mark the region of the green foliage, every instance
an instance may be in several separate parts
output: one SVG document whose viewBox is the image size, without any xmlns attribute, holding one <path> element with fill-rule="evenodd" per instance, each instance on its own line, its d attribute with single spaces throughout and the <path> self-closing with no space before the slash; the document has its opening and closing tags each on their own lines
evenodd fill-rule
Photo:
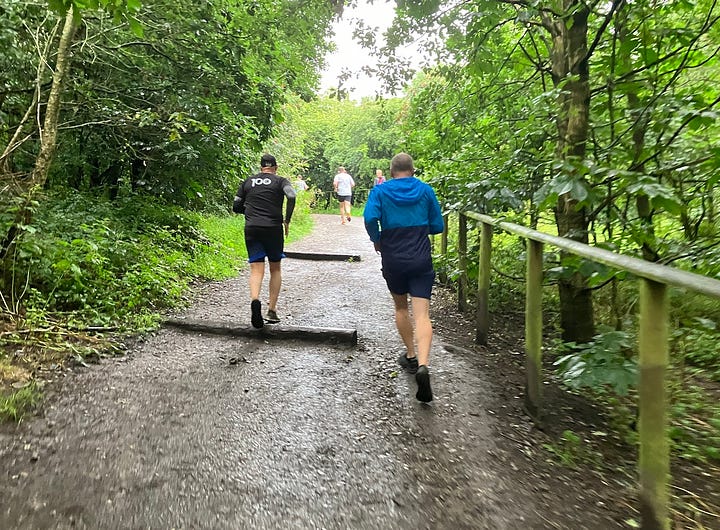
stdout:
<svg viewBox="0 0 720 530">
<path fill-rule="evenodd" d="M 624 279 L 628 276 L 625 271 L 618 271 L 603 264 L 586 259 L 573 254 L 568 254 L 561 257 L 557 254 L 550 254 L 552 260 L 559 265 L 546 269 L 546 277 L 548 280 L 571 279 L 573 275 L 578 274 L 587 279 L 587 283 L 590 288 L 601 286 L 613 278 Z"/>
<path fill-rule="evenodd" d="M 362 202 L 372 185 L 376 169 L 382 169 L 388 176 L 390 159 L 400 150 L 398 115 L 400 111 L 400 100 L 365 100 L 360 103 L 347 100 L 321 98 L 310 102 L 295 99 L 285 106 L 286 121 L 282 124 L 277 138 L 268 144 L 267 150 L 276 154 L 294 175 L 303 175 L 309 186 L 325 194 L 333 192 L 333 179 L 339 166 L 344 166 L 357 183 L 353 194 Z"/>
<path fill-rule="evenodd" d="M 73 4 L 82 19 L 83 45 L 73 49 L 73 61 L 64 94 L 57 153 L 49 181 L 51 186 L 76 189 L 111 198 L 142 192 L 184 207 L 221 212 L 239 179 L 257 166 L 258 152 L 283 120 L 282 104 L 293 93 L 308 99 L 319 80 L 320 60 L 329 46 L 327 29 L 334 14 L 332 3 L 318 0 L 303 3 L 262 0 L 249 7 L 238 2 L 179 4 L 165 0 L 81 0 L 51 0 L 50 6 L 62 14 Z M 25 138 L 23 148 L 10 150 L 8 169 L 18 173 L 31 173 L 38 142 L 33 120 L 21 121 L 30 104 L 36 84 L 42 87 L 44 100 L 51 71 L 37 67 L 37 49 L 48 48 L 52 56 L 55 17 L 36 4 L 22 0 L 9 0 L 9 7 L 0 11 L 0 65 L 5 75 L 5 88 L 0 91 L 0 153 L 20 124 Z"/>
<path fill-rule="evenodd" d="M 244 242 L 244 222 L 242 217 L 214 216 L 206 216 L 199 220 L 199 231 L 207 236 L 207 243 L 200 246 L 196 253 L 191 267 L 186 271 L 196 276 L 212 280 L 218 280 L 234 276 L 243 265 L 244 261 L 247 257 Z"/>
<path fill-rule="evenodd" d="M 492 243 L 491 284 L 489 294 L 489 308 L 491 312 L 524 312 L 524 303 L 526 264 L 526 247 L 524 239 L 502 231 L 494 232 Z M 450 230 L 448 236 L 448 252 L 443 256 L 440 251 L 440 236 L 434 237 L 433 258 L 434 266 L 439 275 L 455 283 L 460 275 L 458 247 L 458 221 L 457 216 L 450 214 L 448 220 Z M 471 222 L 468 226 L 467 271 L 470 286 L 478 285 L 479 229 Z M 546 289 L 543 294 L 549 306 L 556 302 L 553 293 Z M 473 288 L 470 295 L 474 294 Z"/>
<path fill-rule="evenodd" d="M 287 241 L 290 242 L 298 240 L 308 235 L 312 230 L 313 226 L 313 222 L 311 217 L 312 203 L 314 199 L 313 195 L 307 191 L 300 191 L 297 197 L 296 204 L 290 228 L 290 232 Z"/>
<path fill-rule="evenodd" d="M 631 335 L 626 332 L 612 330 L 608 328 L 601 328 L 599 333 L 591 342 L 583 344 L 567 343 L 561 346 L 561 351 L 565 350 L 571 352 L 560 356 L 553 364 L 558 367 L 558 372 L 564 384 L 574 389 L 587 388 L 601 394 L 608 388 L 618 395 L 626 395 L 629 389 L 636 385 L 637 375 L 637 363 L 632 356 L 633 347 Z"/>
<path fill-rule="evenodd" d="M 5 396 L 0 396 L 0 421 L 11 421 L 18 422 L 38 404 L 42 398 L 42 394 L 39 389 L 37 383 L 30 383 L 22 388 Z"/>
<path fill-rule="evenodd" d="M 143 37 L 143 27 L 139 22 L 135 16 L 141 7 L 141 0 L 48 0 L 48 6 L 52 10 L 64 16 L 71 7 L 75 10 L 73 13 L 75 18 L 80 19 L 85 11 L 94 11 L 101 9 L 112 17 L 115 24 L 125 21 L 136 36 Z"/>
<path fill-rule="evenodd" d="M 703 463 L 714 462 L 720 462 L 720 406 L 716 400 L 712 400 L 713 391 L 709 391 L 707 385 L 703 386 L 696 384 L 684 384 L 674 386 L 671 396 L 671 422 L 669 435 L 672 443 L 674 452 L 684 459 Z"/>
<path fill-rule="evenodd" d="M 59 201 L 40 217 L 34 239 L 25 238 L 21 243 L 15 264 L 16 275 L 26 271 L 30 279 L 29 311 L 72 314 L 75 318 L 97 325 L 106 325 L 136 318 L 148 311 L 174 304 L 186 290 L 187 279 L 181 274 L 189 262 L 196 241 L 189 238 L 192 228 L 178 211 L 159 205 L 132 213 L 130 203 L 116 209 L 109 203 L 97 203 L 88 209 L 80 207 L 81 197 L 75 196 Z M 163 224 L 154 224 L 163 210 L 166 214 Z M 146 213 L 151 220 L 142 218 Z"/>
<path fill-rule="evenodd" d="M 696 317 L 685 319 L 682 323 L 682 327 L 676 329 L 673 333 L 673 354 L 681 362 L 686 363 L 697 370 L 703 372 L 714 381 L 720 382 L 720 336 L 720 331 L 716 322 L 707 318 Z"/>
<path fill-rule="evenodd" d="M 243 233 L 244 222 L 241 216 L 201 216 L 151 198 L 138 196 L 114 201 L 94 200 L 87 196 L 52 193 L 46 199 L 48 207 L 38 212 L 37 222 L 32 226 L 32 237 L 25 236 L 18 247 L 13 268 L 15 277 L 28 281 L 27 306 L 28 318 L 41 319 L 50 314 L 59 320 L 94 325 L 150 326 L 157 311 L 182 303 L 192 279 L 220 279 L 234 276 L 246 260 Z M 311 227 L 308 199 L 301 199 L 293 219 L 291 236 L 297 238 L 307 233 Z"/>
<path fill-rule="evenodd" d="M 409 148 L 449 209 L 468 208 L 487 213 L 518 211 L 531 218 L 556 209 L 559 197 L 573 198 L 588 216 L 592 241 L 610 240 L 617 250 L 673 260 L 682 255 L 693 269 L 706 270 L 714 244 L 704 231 L 717 235 L 716 222 L 718 151 L 713 140 L 720 132 L 716 106 L 719 70 L 711 65 L 717 36 L 704 21 L 712 5 L 705 3 L 692 10 L 686 3 L 664 11 L 664 19 L 646 16 L 655 8 L 644 2 L 616 10 L 608 26 L 601 26 L 604 17 L 592 12 L 588 20 L 589 34 L 598 34 L 591 58 L 589 125 L 585 156 L 568 156 L 563 131 L 555 129 L 567 110 L 558 105 L 574 79 L 548 76 L 554 56 L 541 13 L 554 7 L 540 3 L 531 8 L 480 1 L 471 7 L 461 3 L 443 4 L 442 15 L 429 16 L 425 9 L 435 10 L 435 5 L 402 5 L 395 32 L 407 36 L 433 27 L 444 40 L 446 61 L 418 75 L 409 89 L 403 127 Z M 697 61 L 697 70 L 678 56 L 679 49 Z M 709 42 L 695 47 L 696 38 Z"/>
</svg>

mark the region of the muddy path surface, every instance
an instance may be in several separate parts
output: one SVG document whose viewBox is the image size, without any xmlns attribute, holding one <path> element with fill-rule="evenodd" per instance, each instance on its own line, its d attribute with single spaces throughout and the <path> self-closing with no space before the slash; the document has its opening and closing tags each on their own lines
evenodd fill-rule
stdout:
<svg viewBox="0 0 720 530">
<path fill-rule="evenodd" d="M 361 262 L 284 260 L 283 284 L 278 311 L 283 324 L 358 329 L 359 345 L 353 346 L 196 334 L 166 327 L 134 343 L 128 355 L 76 370 L 52 385 L 40 416 L 0 431 L 0 529 L 82 528 L 225 529 L 254 528 L 427 528 L 524 529 L 529 528 L 608 529 L 620 527 L 617 513 L 610 508 L 601 483 L 580 486 L 541 459 L 528 459 L 509 438 L 498 435 L 498 422 L 511 422 L 519 432 L 533 427 L 523 415 L 498 414 L 508 396 L 499 396 L 485 357 L 459 345 L 446 311 L 433 302 L 433 318 L 445 319 L 435 336 L 430 368 L 435 399 L 430 407 L 415 401 L 415 379 L 399 371 L 394 361 L 403 348 L 394 327 L 392 303 L 380 274 L 380 259 L 373 250 L 359 218 L 341 226 L 337 216 L 318 216 L 312 236 L 287 248 L 294 251 L 360 254 Z M 178 317 L 250 324 L 246 270 L 237 279 L 201 286 L 192 306 Z M 263 305 L 267 299 L 267 282 L 263 288 Z"/>
</svg>

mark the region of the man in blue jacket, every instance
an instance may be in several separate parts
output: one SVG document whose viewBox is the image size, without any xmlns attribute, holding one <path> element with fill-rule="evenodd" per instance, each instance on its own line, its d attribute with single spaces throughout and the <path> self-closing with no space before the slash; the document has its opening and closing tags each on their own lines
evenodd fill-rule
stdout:
<svg viewBox="0 0 720 530">
<path fill-rule="evenodd" d="M 431 292 L 435 276 L 431 256 L 429 234 L 442 233 L 444 225 L 439 203 L 432 188 L 414 177 L 413 159 L 407 154 L 401 153 L 392 158 L 390 171 L 391 179 L 382 185 L 372 188 L 365 207 L 364 216 L 366 229 L 382 259 L 382 272 L 394 301 L 396 325 L 407 351 L 399 357 L 399 364 L 415 375 L 418 387 L 416 398 L 422 402 L 429 402 L 433 399 L 428 368 L 429 356 L 433 331 L 429 313 Z M 409 310 L 408 293 L 411 301 L 414 330 Z"/>
</svg>

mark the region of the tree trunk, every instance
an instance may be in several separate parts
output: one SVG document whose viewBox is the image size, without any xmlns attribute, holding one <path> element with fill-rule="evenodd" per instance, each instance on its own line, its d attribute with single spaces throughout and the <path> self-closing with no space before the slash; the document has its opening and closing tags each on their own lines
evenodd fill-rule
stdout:
<svg viewBox="0 0 720 530">
<path fill-rule="evenodd" d="M 560 313 L 563 340 L 569 342 L 589 342 L 594 335 L 594 315 L 592 299 L 592 291 L 588 288 L 586 279 L 577 271 L 571 278 L 559 281 Z M 588 245 L 587 216 L 584 208 L 577 209 L 577 201 L 571 200 L 564 200 L 561 196 L 556 211 L 556 222 L 559 236 L 572 239 Z M 567 255 L 561 252 L 561 256 Z"/>
<path fill-rule="evenodd" d="M 57 143 L 58 121 L 61 106 L 62 86 L 71 63 L 70 50 L 74 35 L 77 29 L 73 8 L 71 6 L 66 15 L 65 22 L 57 53 L 57 58 L 52 85 L 48 99 L 43 127 L 40 132 L 40 149 L 32 175 L 31 183 L 34 188 L 42 187 L 47 179 L 48 172 L 54 156 Z"/>
<path fill-rule="evenodd" d="M 557 120 L 558 140 L 555 153 L 556 159 L 567 162 L 566 167 L 575 167 L 584 160 L 589 126 L 589 105 L 590 101 L 587 32 L 587 21 L 589 14 L 587 6 L 575 0 L 564 0 L 564 13 L 571 13 L 572 23 L 562 18 L 545 23 L 553 35 L 552 65 L 553 81 L 556 88 L 562 88 L 558 100 L 558 116 Z M 585 342 L 591 340 L 594 334 L 594 316 L 591 292 L 587 286 L 587 280 L 577 272 L 571 279 L 559 281 L 560 309 L 562 336 L 564 341 Z M 558 197 L 555 213 L 558 235 L 587 244 L 589 223 L 586 208 L 578 206 L 578 201 L 568 193 Z M 576 179 L 583 178 L 577 174 Z"/>
</svg>

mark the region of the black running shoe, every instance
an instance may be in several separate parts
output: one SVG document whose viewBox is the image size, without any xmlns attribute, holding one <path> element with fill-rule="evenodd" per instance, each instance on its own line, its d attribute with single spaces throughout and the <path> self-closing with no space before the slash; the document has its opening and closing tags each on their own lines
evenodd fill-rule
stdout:
<svg viewBox="0 0 720 530">
<path fill-rule="evenodd" d="M 403 352 L 398 359 L 398 364 L 402 367 L 407 370 L 408 373 L 413 374 L 417 373 L 418 367 L 417 357 L 408 358 Z"/>
<path fill-rule="evenodd" d="M 432 392 L 430 384 L 430 379 L 427 366 L 423 365 L 419 367 L 415 376 L 418 387 L 416 395 L 416 400 L 426 403 L 431 402 L 433 398 Z"/>
<path fill-rule="evenodd" d="M 279 323 L 280 321 L 276 311 L 274 310 L 269 309 L 267 312 L 266 317 L 265 319 L 267 323 Z"/>
<path fill-rule="evenodd" d="M 263 327 L 264 323 L 261 312 L 261 302 L 256 299 L 251 301 L 251 323 L 253 327 L 258 329 Z"/>
</svg>

